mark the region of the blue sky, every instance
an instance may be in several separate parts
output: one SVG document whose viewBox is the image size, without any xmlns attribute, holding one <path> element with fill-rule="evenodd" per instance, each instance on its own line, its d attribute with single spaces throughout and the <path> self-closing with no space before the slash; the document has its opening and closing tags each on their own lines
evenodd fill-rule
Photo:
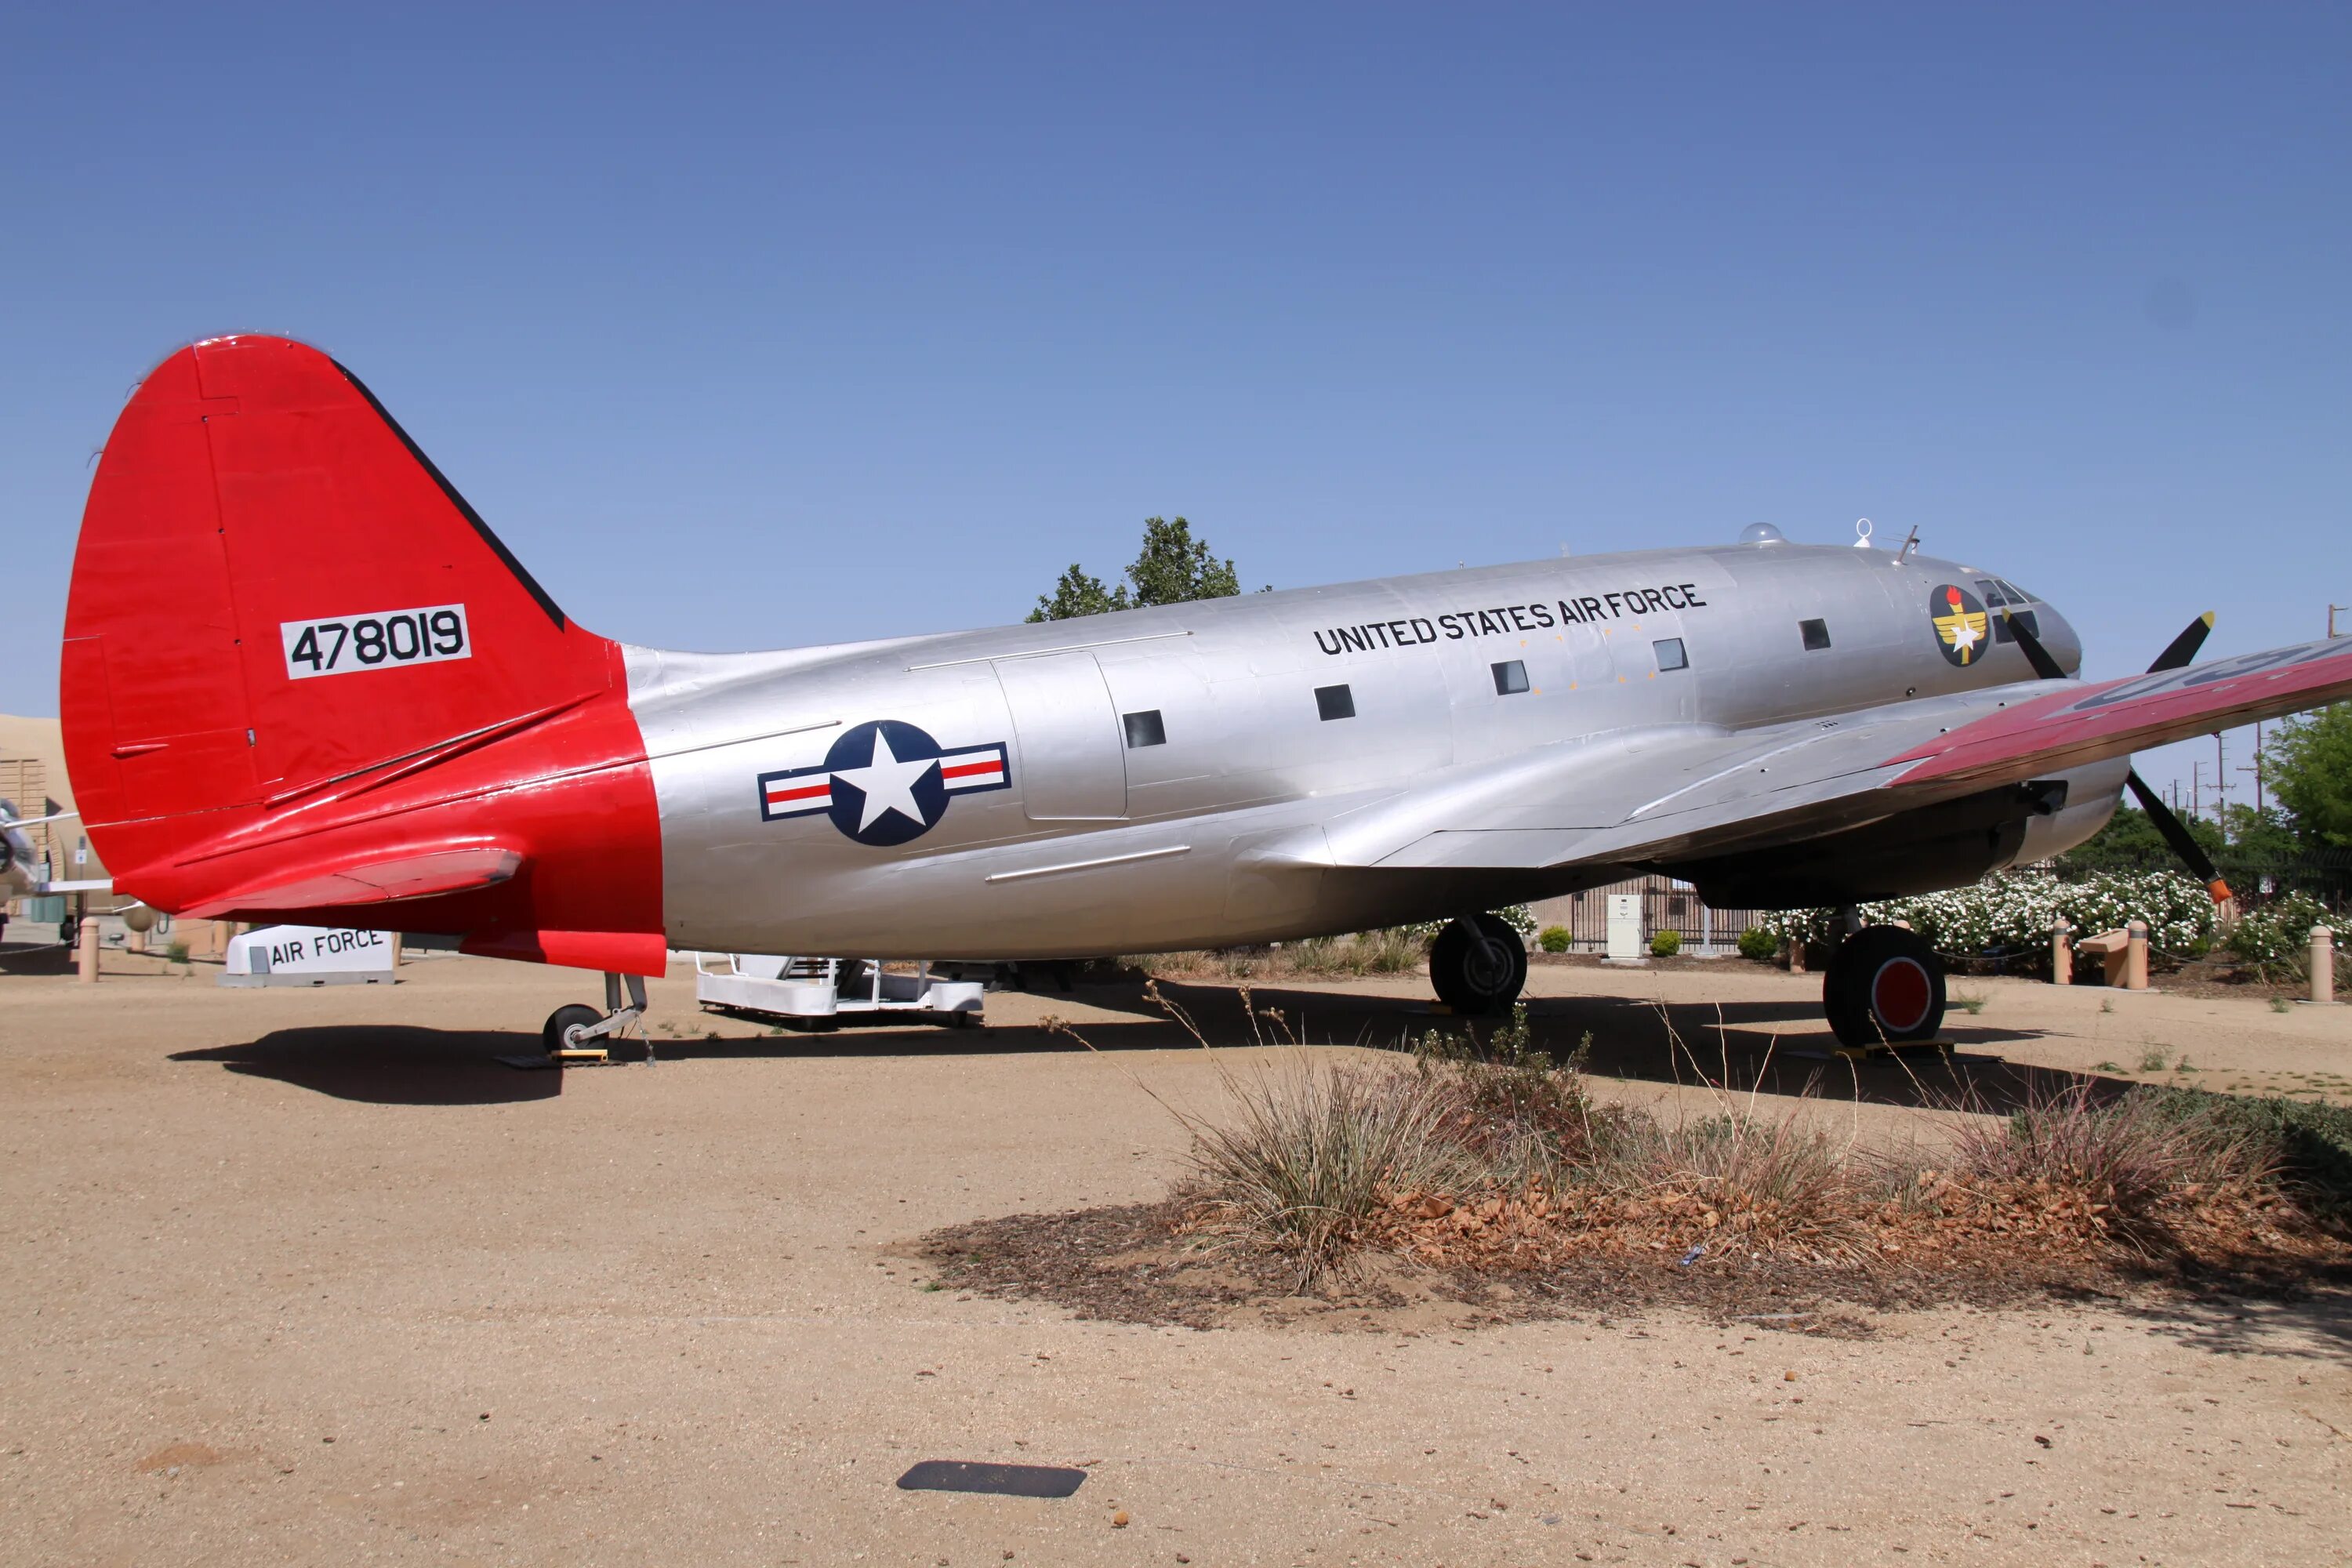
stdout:
<svg viewBox="0 0 2352 1568">
<path fill-rule="evenodd" d="M 2340 8 L 1223 7 L 1165 7 L 19 8 L 0 57 L 0 300 L 15 363 L 0 384 L 0 521 L 10 600 L 0 627 L 0 711 L 55 712 L 56 637 L 89 459 L 135 378 L 180 342 L 228 330 L 279 331 L 320 343 L 359 372 L 576 618 L 624 640 L 691 648 L 778 646 L 1015 620 L 1073 559 L 1107 576 L 1131 555 L 1145 515 L 1185 513 L 1251 584 L 1290 584 L 1542 555 L 1727 539 L 1759 519 L 1801 539 L 1848 540 L 1855 517 L 2027 583 L 2078 623 L 2098 675 L 2139 668 L 2196 611 L 2220 611 L 2215 654 L 2318 635 L 2328 601 L 2351 602 L 2352 12 Z M 2147 760 L 2159 784 L 2213 752 L 2210 742 Z"/>
</svg>

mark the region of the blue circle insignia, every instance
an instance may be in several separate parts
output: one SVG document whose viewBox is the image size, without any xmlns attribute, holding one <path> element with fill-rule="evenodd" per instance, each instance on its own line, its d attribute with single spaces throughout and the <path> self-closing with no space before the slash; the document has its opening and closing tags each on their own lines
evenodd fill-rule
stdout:
<svg viewBox="0 0 2352 1568">
<path fill-rule="evenodd" d="M 938 762 L 943 752 L 933 737 L 917 726 L 898 721 L 872 721 L 856 725 L 837 737 L 827 753 L 824 768 L 832 777 L 830 819 L 842 833 L 862 844 L 885 847 L 905 844 L 929 830 L 945 813 L 948 794 Z"/>
</svg>

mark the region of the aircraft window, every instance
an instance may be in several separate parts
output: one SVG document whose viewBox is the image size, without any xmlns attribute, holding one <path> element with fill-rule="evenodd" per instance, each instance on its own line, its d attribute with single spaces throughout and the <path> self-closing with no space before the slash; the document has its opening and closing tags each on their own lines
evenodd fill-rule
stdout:
<svg viewBox="0 0 2352 1568">
<path fill-rule="evenodd" d="M 2024 605 L 2034 601 L 2035 597 L 2008 580 L 1999 580 L 2011 605 Z"/>
<path fill-rule="evenodd" d="M 1831 638 L 1825 619 L 1802 619 L 1800 624 L 1803 647 L 1808 651 L 1826 650 L 1832 647 Z"/>
<path fill-rule="evenodd" d="M 2021 627 L 2030 636 L 2039 638 L 2040 633 L 2037 619 L 2032 612 L 2014 607 L 2015 601 L 2011 601 L 2013 606 L 1990 616 L 1996 643 L 2011 643 L 2014 641 L 2017 627 Z"/>
<path fill-rule="evenodd" d="M 1683 640 L 1679 638 L 1665 638 L 1654 642 L 1657 668 L 1661 672 L 1683 669 L 1688 665 Z"/>
<path fill-rule="evenodd" d="M 1327 721 L 1354 718 L 1355 710 L 1350 688 L 1346 684 L 1317 688 L 1315 693 L 1320 719 Z"/>
<path fill-rule="evenodd" d="M 1518 659 L 1494 663 L 1490 668 L 1497 696 L 1524 693 L 1529 690 L 1529 683 L 1524 662 Z"/>
<path fill-rule="evenodd" d="M 1978 580 L 1976 586 L 1988 609 L 1998 609 L 2010 602 L 2001 584 L 1995 580 Z"/>
<path fill-rule="evenodd" d="M 1160 710 L 1151 710 L 1125 713 L 1122 717 L 1127 748 L 1136 749 L 1166 744 L 1166 734 Z"/>
</svg>

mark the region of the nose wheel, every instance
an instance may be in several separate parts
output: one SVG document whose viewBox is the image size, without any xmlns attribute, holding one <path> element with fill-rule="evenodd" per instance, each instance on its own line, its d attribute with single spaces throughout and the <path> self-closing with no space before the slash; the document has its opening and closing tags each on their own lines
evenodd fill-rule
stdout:
<svg viewBox="0 0 2352 1568">
<path fill-rule="evenodd" d="M 646 984 L 640 975 L 604 974 L 606 1005 L 603 1011 L 582 1004 L 570 1004 L 552 1011 L 542 1026 L 542 1041 L 549 1057 L 558 1062 L 598 1062 L 609 1058 L 610 1042 L 643 1016 L 647 1005 Z M 654 1060 L 649 1038 L 646 1043 L 647 1062 Z M 629 1003 L 624 1006 L 621 994 L 625 984 Z"/>
<path fill-rule="evenodd" d="M 1932 1040 L 1940 1031 L 1947 1005 L 1947 968 L 1924 938 L 1899 926 L 1873 924 L 1847 936 L 1832 955 L 1823 978 L 1823 1008 L 1833 1033 L 1843 1046 L 1861 1048 Z"/>
<path fill-rule="evenodd" d="M 1507 1009 L 1523 989 L 1528 967 L 1525 943 L 1517 931 L 1495 914 L 1484 913 L 1453 921 L 1440 932 L 1430 949 L 1430 975 L 1440 1000 L 1459 1016 L 1482 1016 Z"/>
</svg>

